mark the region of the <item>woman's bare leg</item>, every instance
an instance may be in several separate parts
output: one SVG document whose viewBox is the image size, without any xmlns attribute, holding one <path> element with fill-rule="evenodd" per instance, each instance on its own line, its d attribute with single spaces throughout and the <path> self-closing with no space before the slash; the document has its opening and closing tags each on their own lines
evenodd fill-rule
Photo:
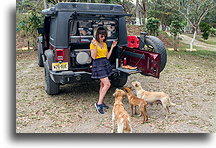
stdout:
<svg viewBox="0 0 216 148">
<path fill-rule="evenodd" d="M 110 79 L 109 81 L 108 77 L 100 79 L 101 83 L 102 83 L 101 86 L 99 94 L 99 99 L 97 104 L 99 104 L 99 105 L 103 103 L 104 96 L 105 96 L 107 92 L 110 87 L 111 83 L 110 85 Z"/>
</svg>

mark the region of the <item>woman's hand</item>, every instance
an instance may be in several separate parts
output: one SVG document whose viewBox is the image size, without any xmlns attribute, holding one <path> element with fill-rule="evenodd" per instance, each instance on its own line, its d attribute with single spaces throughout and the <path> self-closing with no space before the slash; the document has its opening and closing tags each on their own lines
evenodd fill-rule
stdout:
<svg viewBox="0 0 216 148">
<path fill-rule="evenodd" d="M 112 49 L 117 45 L 117 41 L 113 41 L 112 46 L 111 44 L 111 49 Z"/>
<path fill-rule="evenodd" d="M 97 44 L 97 42 L 93 37 L 93 40 L 91 42 L 95 47 Z"/>
<path fill-rule="evenodd" d="M 107 59 L 109 59 L 112 53 L 113 49 L 117 44 L 117 41 L 113 41 L 112 46 L 111 44 L 111 48 L 107 55 Z"/>
</svg>

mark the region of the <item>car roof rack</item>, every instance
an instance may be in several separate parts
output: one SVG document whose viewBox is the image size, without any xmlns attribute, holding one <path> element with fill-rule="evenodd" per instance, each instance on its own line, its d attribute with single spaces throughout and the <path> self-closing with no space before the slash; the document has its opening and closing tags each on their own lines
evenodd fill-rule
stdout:
<svg viewBox="0 0 216 148">
<path fill-rule="evenodd" d="M 125 14 L 121 5 L 114 4 L 110 4 L 92 3 L 86 3 L 68 2 L 60 2 L 62 3 L 58 3 L 53 7 L 46 9 L 42 10 L 42 13 L 46 15 L 54 15 L 58 12 L 75 12 L 78 14 L 93 14 L 98 15 L 96 14 L 107 15 L 126 16 L 131 16 L 131 14 Z"/>
</svg>

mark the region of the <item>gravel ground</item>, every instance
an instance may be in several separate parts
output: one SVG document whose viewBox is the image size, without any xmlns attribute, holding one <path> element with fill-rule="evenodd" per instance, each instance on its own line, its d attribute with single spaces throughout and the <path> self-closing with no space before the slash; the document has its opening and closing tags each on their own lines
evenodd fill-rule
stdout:
<svg viewBox="0 0 216 148">
<path fill-rule="evenodd" d="M 114 101 L 112 95 L 116 88 L 110 88 L 105 98 L 105 103 L 110 106 L 110 107 L 103 116 L 96 112 L 94 105 L 98 97 L 99 83 L 66 85 L 61 86 L 61 92 L 59 95 L 51 96 L 47 95 L 44 90 L 44 73 L 43 69 L 37 65 L 37 55 L 36 51 L 17 51 L 16 76 L 16 132 L 19 133 L 110 133 L 112 127 L 111 114 Z M 141 118 L 137 116 L 131 118 L 133 133 L 211 133 L 215 132 L 215 109 L 215 59 L 208 58 L 204 57 L 192 56 L 189 54 L 174 54 L 169 51 L 167 65 L 161 74 L 160 79 L 144 76 L 140 74 L 135 74 L 130 76 L 126 86 L 130 86 L 132 81 L 139 80 L 145 90 L 152 91 L 162 91 L 170 95 L 173 102 L 178 105 L 170 108 L 171 114 L 167 121 L 165 119 L 165 110 L 159 105 L 148 106 L 147 110 L 150 118 L 148 122 L 144 124 L 141 124 Z M 126 110 L 130 113 L 129 105 L 127 99 L 124 99 L 124 103 Z"/>
</svg>

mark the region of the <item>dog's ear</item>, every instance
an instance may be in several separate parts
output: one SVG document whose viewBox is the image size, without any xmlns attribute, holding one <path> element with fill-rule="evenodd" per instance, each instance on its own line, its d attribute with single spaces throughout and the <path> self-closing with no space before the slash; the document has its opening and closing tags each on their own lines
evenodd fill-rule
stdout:
<svg viewBox="0 0 216 148">
<path fill-rule="evenodd" d="M 129 87 L 125 88 L 126 93 L 130 92 L 129 91 L 128 88 Z"/>
<path fill-rule="evenodd" d="M 122 97 L 124 97 L 126 95 L 125 91 L 121 90 L 120 92 Z"/>
<path fill-rule="evenodd" d="M 133 88 L 131 87 L 127 87 L 131 90 Z"/>
</svg>

